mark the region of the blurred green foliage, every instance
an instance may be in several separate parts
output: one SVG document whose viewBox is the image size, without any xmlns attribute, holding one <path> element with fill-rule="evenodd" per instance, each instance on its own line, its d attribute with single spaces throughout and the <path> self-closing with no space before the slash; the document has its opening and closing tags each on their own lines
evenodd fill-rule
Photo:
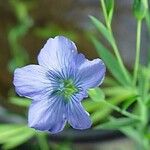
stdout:
<svg viewBox="0 0 150 150">
<path fill-rule="evenodd" d="M 20 67 L 28 63 L 29 62 L 29 58 L 28 54 L 24 48 L 21 44 L 21 40 L 28 32 L 28 31 L 33 24 L 33 20 L 32 19 L 28 14 L 28 5 L 23 1 L 15 0 L 11 0 L 9 1 L 13 9 L 17 19 L 18 23 L 18 24 L 10 29 L 8 35 L 8 39 L 10 46 L 10 50 L 12 57 L 11 61 L 10 61 L 8 66 L 10 71 L 13 72 L 16 67 Z"/>
<path fill-rule="evenodd" d="M 143 19 L 146 15 L 148 7 L 148 1 L 146 0 L 134 0 L 133 5 L 133 12 L 137 20 L 139 20 Z"/>
<path fill-rule="evenodd" d="M 35 28 L 34 32 L 35 34 L 36 35 L 41 38 L 48 39 L 50 37 L 54 37 L 58 35 L 58 34 L 61 35 L 68 37 L 73 40 L 76 41 L 77 39 L 77 34 L 72 30 L 65 30 L 61 27 L 56 24 L 52 23 L 48 23 L 45 27 L 39 27 Z"/>
<path fill-rule="evenodd" d="M 8 33 L 8 40 L 10 48 L 11 55 L 11 59 L 8 65 L 8 71 L 13 72 L 15 68 L 24 66 L 25 65 L 30 62 L 29 55 L 26 50 L 23 46 L 22 43 L 24 38 L 29 32 L 34 22 L 30 15 L 29 16 L 30 3 L 27 2 L 29 1 L 17 0 L 10 0 L 9 2 L 14 14 L 15 14 L 17 22 L 17 24 L 10 27 Z M 35 139 L 38 143 L 39 144 L 35 148 L 31 146 L 34 149 L 48 150 L 50 149 L 50 145 L 47 139 L 47 134 L 36 131 L 35 130 L 30 128 L 25 124 L 18 124 L 15 123 L 11 124 L 0 124 L 0 144 L 2 144 L 2 149 L 6 150 L 8 149 L 12 149 L 19 146 L 20 145 L 27 142 L 31 139 Z M 69 37 L 74 40 L 78 40 L 75 32 L 71 30 L 65 30 L 59 26 L 52 23 L 51 23 L 46 26 L 41 28 L 36 26 L 33 30 L 33 32 L 37 37 L 45 39 L 49 38 L 51 36 L 55 36 L 59 34 Z M 8 99 L 11 104 L 20 107 L 28 108 L 31 102 L 29 99 L 17 97 L 12 91 L 9 93 L 9 97 Z M 62 150 L 66 149 L 64 150 L 70 149 L 70 144 L 66 143 L 63 143 L 58 146 L 52 149 Z M 7 117 L 9 117 L 9 114 L 7 114 Z M 26 119 L 23 117 L 22 115 L 23 119 Z M 26 116 L 26 114 L 23 115 Z"/>
<path fill-rule="evenodd" d="M 111 116 L 107 115 L 104 123 L 99 124 L 95 127 L 98 129 L 108 129 L 119 130 L 135 141 L 138 149 L 143 150 L 149 150 L 150 144 L 150 140 L 147 134 L 149 134 L 149 116 L 150 110 L 148 104 L 150 101 L 150 89 L 149 82 L 150 84 L 149 69 L 149 63 L 145 66 L 140 65 L 140 49 L 141 37 L 142 21 L 146 19 L 148 30 L 150 30 L 149 20 L 150 18 L 150 14 L 148 8 L 148 0 L 135 0 L 133 4 L 135 18 L 137 19 L 136 52 L 135 61 L 135 65 L 133 69 L 133 75 L 131 71 L 129 72 L 124 65 L 121 57 L 112 31 L 111 24 L 109 17 L 109 14 L 107 0 L 101 0 L 102 8 L 105 20 L 105 25 L 99 20 L 92 16 L 90 17 L 92 22 L 98 30 L 103 37 L 108 41 L 113 50 L 114 54 L 99 40 L 96 35 L 90 36 L 90 40 L 91 39 L 99 55 L 104 61 L 112 77 L 111 83 L 117 81 L 118 85 L 111 84 L 107 87 L 102 89 L 104 94 L 105 94 L 106 100 L 102 99 L 98 102 L 106 104 L 106 110 L 103 105 L 104 110 L 100 114 L 101 110 L 97 110 L 98 113 L 96 121 L 103 119 L 102 116 L 103 112 L 108 112 L 105 110 L 111 111 L 113 110 L 119 112 L 122 116 L 116 117 L 112 114 Z M 94 102 L 98 94 L 102 93 L 97 91 L 99 90 L 94 89 L 95 91 L 94 95 L 89 94 L 91 98 Z M 118 96 L 118 103 L 113 103 L 109 100 L 117 100 Z M 95 106 L 97 107 L 93 109 L 100 109 L 100 107 Z M 115 7 L 112 5 L 112 10 Z"/>
<path fill-rule="evenodd" d="M 93 24 L 96 28 L 98 32 L 97 33 L 102 35 L 108 42 L 111 47 L 112 51 L 105 46 L 97 37 L 97 34 L 92 35 L 88 32 L 88 36 L 94 45 L 99 56 L 105 63 L 110 74 L 110 77 L 107 76 L 104 82 L 104 86 L 102 89 L 98 88 L 88 90 L 89 96 L 87 100 L 83 101 L 83 105 L 90 114 L 93 122 L 93 128 L 98 129 L 104 129 L 119 130 L 134 140 L 141 149 L 142 150 L 149 150 L 150 144 L 149 116 L 150 98 L 150 88 L 149 84 L 150 78 L 150 62 L 145 66 L 140 65 L 138 69 L 138 79 L 137 83 L 133 86 L 133 77 L 132 71 L 129 71 L 125 66 L 119 53 L 119 51 L 111 26 L 114 10 L 115 4 L 115 0 L 100 0 L 101 3 L 105 21 L 105 23 L 103 23 L 95 17 L 91 16 L 90 17 Z M 9 1 L 17 20 L 17 24 L 13 26 L 9 29 L 8 36 L 9 45 L 12 58 L 8 65 L 9 71 L 13 72 L 16 67 L 20 67 L 25 65 L 30 62 L 28 53 L 22 45 L 22 41 L 24 37 L 28 34 L 31 27 L 33 27 L 33 20 L 29 14 L 29 7 L 27 1 L 13 0 Z M 47 139 L 47 134 L 39 132 L 27 127 L 26 124 L 0 124 L 0 144 L 2 144 L 2 149 L 11 149 L 16 147 L 28 141 L 30 142 L 30 138 L 38 142 L 38 149 L 47 150 L 51 148 L 51 144 Z M 76 41 L 78 38 L 76 32 L 72 30 L 65 30 L 60 26 L 50 22 L 43 27 L 34 27 L 33 32 L 37 37 L 45 39 L 55 36 L 59 34 L 66 36 Z M 147 0 L 138 0 L 133 3 L 134 13 L 135 17 L 143 21 L 142 19 L 146 19 L 147 26 L 150 34 L 150 12 L 149 12 Z M 24 108 L 28 108 L 31 102 L 29 99 L 22 98 L 15 96 L 15 93 L 9 95 L 9 102 L 13 105 Z M 64 142 L 59 145 L 53 146 L 53 149 L 62 150 L 71 150 L 71 143 Z M 113 113 L 117 111 L 117 116 Z M 25 113 L 23 118 L 25 119 Z"/>
<path fill-rule="evenodd" d="M 12 124 L 8 125 L 10 124 L 1 124 L 0 127 L 0 133 L 1 131 L 0 138 L 0 143 L 3 144 L 3 149 L 11 149 L 25 142 L 31 138 L 35 133 L 34 130 L 33 130 L 29 128 L 25 125 Z"/>
</svg>

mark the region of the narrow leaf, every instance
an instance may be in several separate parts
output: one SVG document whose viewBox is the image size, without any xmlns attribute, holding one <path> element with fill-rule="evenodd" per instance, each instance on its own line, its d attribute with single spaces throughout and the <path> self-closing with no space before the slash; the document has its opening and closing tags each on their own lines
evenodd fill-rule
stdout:
<svg viewBox="0 0 150 150">
<path fill-rule="evenodd" d="M 137 130 L 132 127 L 127 126 L 127 127 L 120 128 L 120 131 L 126 135 L 127 136 L 134 140 L 139 144 L 142 144 L 141 137 L 140 133 L 138 132 L 137 131 Z"/>
<path fill-rule="evenodd" d="M 84 100 L 82 104 L 83 104 L 84 108 L 89 112 L 92 113 L 90 112 L 94 112 L 102 106 L 101 103 L 93 101 L 94 100 L 89 99 L 88 100 Z"/>
<path fill-rule="evenodd" d="M 19 133 L 21 134 L 17 134 L 19 135 L 13 137 L 6 142 L 3 146 L 3 149 L 7 150 L 10 149 L 14 148 L 22 144 L 23 143 L 24 143 L 30 139 L 35 133 L 34 131 L 29 129 L 29 127 L 27 130 L 27 128 L 22 132 Z"/>
<path fill-rule="evenodd" d="M 101 103 L 97 109 L 97 110 L 92 113 L 91 116 L 93 123 L 96 124 L 97 122 L 101 122 L 100 121 L 105 119 L 109 117 L 110 114 L 113 110 L 114 109 L 105 103 L 106 102 L 100 101 L 102 102 L 98 102 Z M 107 100 L 110 104 L 114 105 L 114 107 L 122 102 L 124 102 L 127 98 L 131 96 L 131 93 L 118 93 L 118 95 L 110 99 L 107 99 Z"/>
<path fill-rule="evenodd" d="M 9 101 L 13 104 L 24 107 L 30 107 L 28 106 L 32 103 L 31 102 L 29 99 L 16 97 L 10 97 Z"/>
<path fill-rule="evenodd" d="M 24 129 L 26 129 L 26 126 L 24 125 L 20 125 L 16 126 L 15 124 L 15 126 L 11 125 L 10 126 L 7 130 L 3 130 L 3 132 L 1 129 L 0 139 L 0 143 L 3 143 L 9 139 L 7 138 L 11 138 L 9 137 L 14 136 L 21 132 L 24 132 Z M 4 129 L 6 129 L 5 127 Z"/>
<path fill-rule="evenodd" d="M 128 108 L 137 100 L 138 96 L 136 95 L 134 95 L 130 97 L 123 103 L 122 109 L 125 110 Z"/>
<path fill-rule="evenodd" d="M 121 128 L 125 126 L 129 126 L 137 123 L 136 122 L 136 121 L 132 119 L 128 118 L 120 118 L 118 119 L 114 119 L 111 121 L 104 123 L 95 127 L 98 129 L 116 129 L 114 130 L 118 129 L 117 130 L 120 128 Z"/>
<path fill-rule="evenodd" d="M 95 37 L 91 37 L 92 41 L 95 46 L 97 51 L 100 56 L 104 61 L 107 67 L 112 74 L 116 79 L 119 82 L 123 85 L 127 85 L 128 84 L 128 80 L 127 82 L 126 78 L 123 73 L 118 63 L 118 62 L 111 52 L 109 52 L 109 50 L 104 47 Z"/>
<path fill-rule="evenodd" d="M 95 26 L 100 32 L 108 41 L 112 46 L 114 44 L 114 40 L 112 36 L 108 30 L 103 24 L 104 23 L 102 23 L 96 18 L 92 16 L 90 16 L 90 18 Z"/>
<path fill-rule="evenodd" d="M 88 92 L 88 93 L 92 100 L 96 101 L 97 102 L 101 101 L 105 99 L 105 95 L 103 91 L 99 88 L 93 88 L 92 90 L 91 88 Z"/>
</svg>

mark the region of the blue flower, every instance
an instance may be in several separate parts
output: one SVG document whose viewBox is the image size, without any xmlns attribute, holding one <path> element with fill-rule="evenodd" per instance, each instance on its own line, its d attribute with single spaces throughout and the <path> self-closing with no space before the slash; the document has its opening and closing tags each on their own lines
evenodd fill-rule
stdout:
<svg viewBox="0 0 150 150">
<path fill-rule="evenodd" d="M 89 88 L 93 88 L 100 85 L 104 79 L 105 71 L 105 66 L 101 59 L 95 59 L 91 61 L 85 58 L 84 54 L 78 54 L 77 49 L 74 43 L 68 39 L 62 36 L 58 36 L 54 38 L 50 38 L 44 46 L 38 56 L 38 61 L 39 65 L 30 65 L 20 68 L 16 69 L 14 73 L 14 81 L 15 89 L 18 95 L 23 96 L 29 98 L 33 100 L 28 113 L 28 122 L 29 126 L 38 130 L 44 131 L 48 131 L 52 133 L 56 133 L 62 131 L 67 121 L 74 129 L 86 129 L 91 127 L 91 121 L 88 113 L 86 112 L 81 104 L 81 101 L 88 96 L 87 91 Z"/>
</svg>

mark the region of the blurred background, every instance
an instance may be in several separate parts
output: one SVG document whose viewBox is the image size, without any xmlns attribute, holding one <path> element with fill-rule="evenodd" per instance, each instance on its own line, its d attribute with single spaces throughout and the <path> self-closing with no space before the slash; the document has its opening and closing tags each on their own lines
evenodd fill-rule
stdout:
<svg viewBox="0 0 150 150">
<path fill-rule="evenodd" d="M 27 103 L 15 104 L 18 103 L 14 90 L 12 83 L 14 69 L 31 63 L 37 63 L 36 59 L 39 52 L 43 45 L 49 37 L 53 37 L 57 35 L 63 35 L 69 38 L 75 42 L 79 51 L 85 54 L 87 58 L 92 59 L 98 57 L 94 47 L 89 39 L 89 34 L 96 32 L 94 27 L 89 19 L 89 15 L 93 15 L 102 20 L 103 18 L 100 8 L 99 0 L 0 0 L 0 123 L 26 123 L 27 118 L 26 117 L 27 108 L 21 106 L 27 106 Z M 130 68 L 132 67 L 134 60 L 136 22 L 132 14 L 131 6 L 132 0 L 116 0 L 115 9 L 115 13 L 112 24 L 115 36 L 118 42 L 121 54 L 123 56 L 125 64 Z M 79 150 L 79 149 L 100 150 L 119 150 L 132 149 L 133 143 L 125 139 L 114 141 L 110 140 L 109 144 L 107 143 L 96 140 L 96 143 L 89 141 L 82 143 L 75 143 L 74 149 Z M 144 57 L 148 55 L 146 50 L 147 48 L 148 36 L 147 30 L 143 25 L 142 34 L 142 39 L 141 62 L 144 63 L 147 61 Z M 16 149 L 31 149 L 30 143 L 34 143 L 32 149 L 39 149 L 34 140 Z M 64 149 L 65 150 L 70 148 L 64 146 L 71 143 L 59 141 Z M 125 148 L 121 146 L 122 144 L 126 145 Z M 61 148 L 56 146 L 56 150 Z M 55 142 L 55 137 L 52 138 Z M 48 137 L 49 141 L 52 139 Z"/>
</svg>

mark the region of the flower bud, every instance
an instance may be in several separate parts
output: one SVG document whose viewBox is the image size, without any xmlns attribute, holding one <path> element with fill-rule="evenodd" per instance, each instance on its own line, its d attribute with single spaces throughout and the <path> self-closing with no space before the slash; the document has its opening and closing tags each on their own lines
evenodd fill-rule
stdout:
<svg viewBox="0 0 150 150">
<path fill-rule="evenodd" d="M 114 8 L 114 0 L 105 0 L 106 9 L 108 16 Z"/>
<path fill-rule="evenodd" d="M 145 17 L 147 9 L 148 9 L 148 5 L 147 0 L 134 0 L 133 5 L 133 10 L 134 16 L 135 16 L 137 20 L 141 20 Z"/>
</svg>

